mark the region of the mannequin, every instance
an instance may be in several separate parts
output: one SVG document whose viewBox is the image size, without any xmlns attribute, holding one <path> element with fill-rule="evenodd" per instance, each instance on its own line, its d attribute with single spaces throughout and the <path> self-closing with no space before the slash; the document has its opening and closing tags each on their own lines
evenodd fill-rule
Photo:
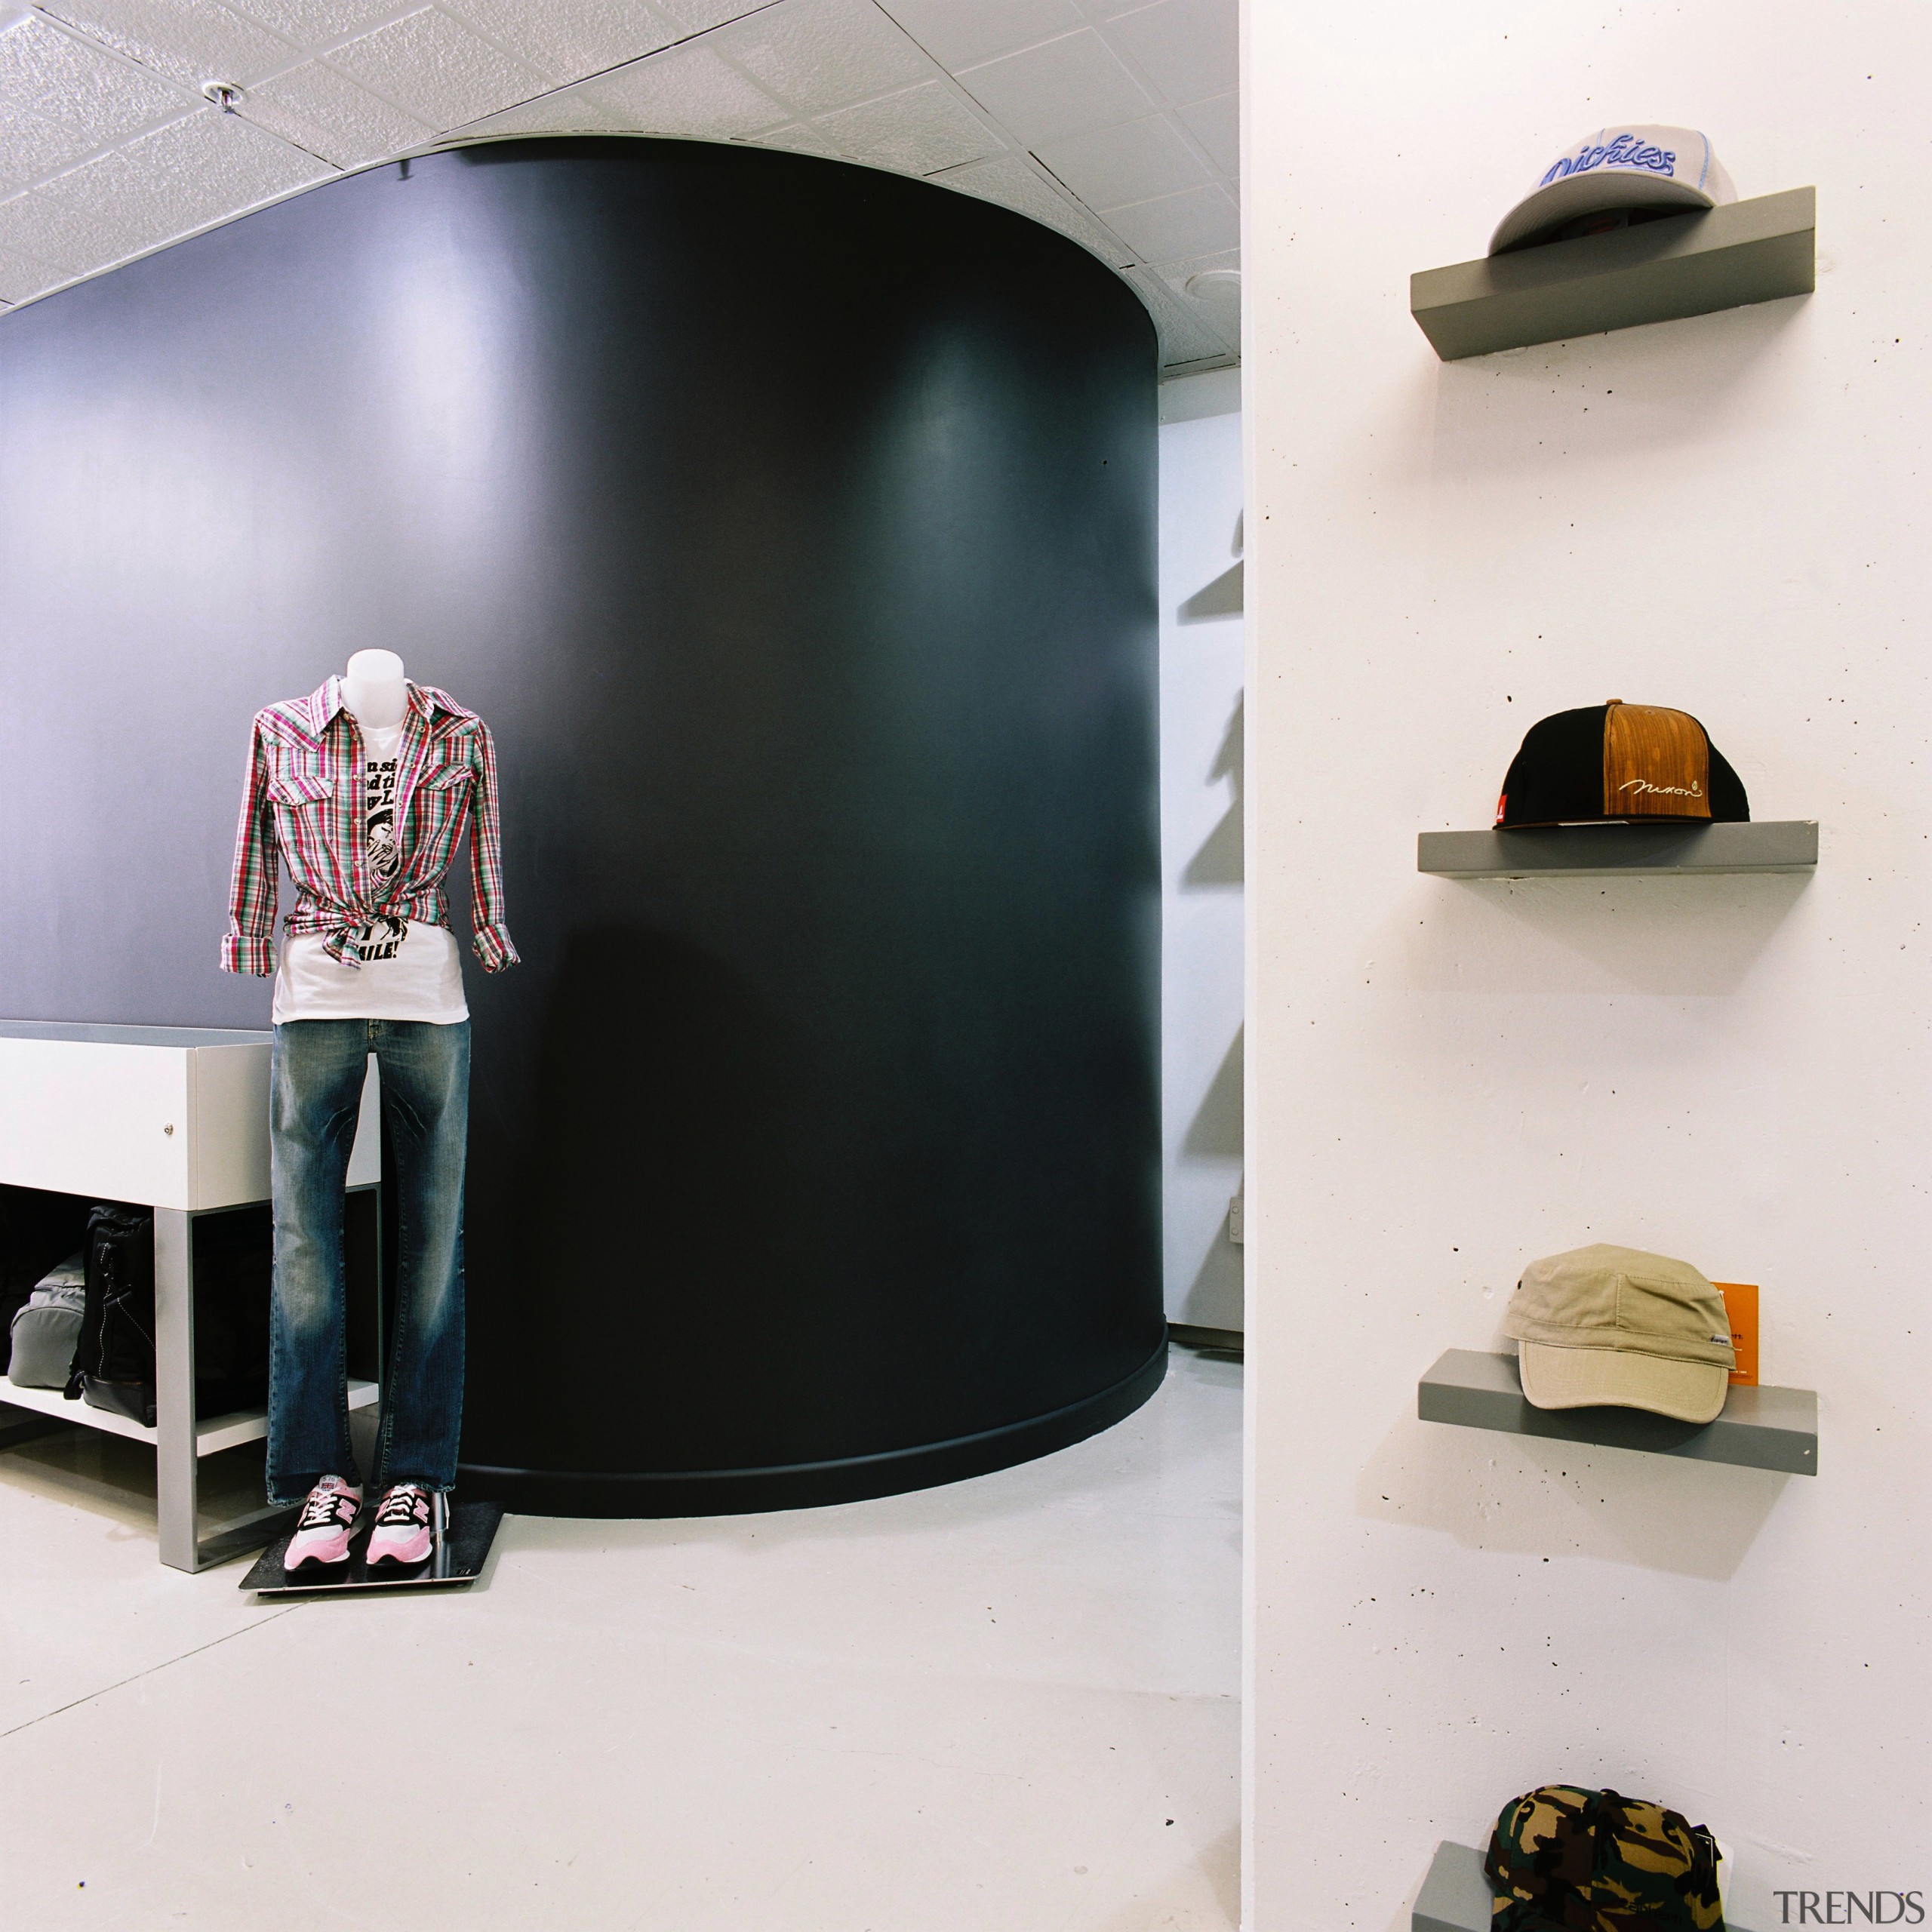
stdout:
<svg viewBox="0 0 1932 1932">
<path fill-rule="evenodd" d="M 342 684 L 342 701 L 365 734 L 373 729 L 387 730 L 401 725 L 408 704 L 408 686 L 402 659 L 392 651 L 367 648 L 351 655 Z"/>
<path fill-rule="evenodd" d="M 344 1186 L 368 1057 L 375 1057 L 398 1195 L 395 1313 L 374 1474 L 381 1494 L 365 1558 L 372 1568 L 414 1566 L 431 1552 L 432 1497 L 448 1493 L 455 1476 L 463 1379 L 463 1200 L 466 1146 L 470 1032 L 460 952 L 450 927 L 443 880 L 465 832 L 469 833 L 474 949 L 485 972 L 502 971 L 518 961 L 504 919 L 494 746 L 486 724 L 441 691 L 411 683 L 396 654 L 372 648 L 307 697 L 269 706 L 255 717 L 221 964 L 226 970 L 275 975 L 271 1107 L 272 1182 L 275 1228 L 268 1467 L 270 1501 L 303 1508 L 285 1563 L 291 1571 L 346 1564 L 365 1512 L 348 1427 L 342 1226 Z M 297 888 L 278 963 L 272 940 L 281 862 Z"/>
</svg>

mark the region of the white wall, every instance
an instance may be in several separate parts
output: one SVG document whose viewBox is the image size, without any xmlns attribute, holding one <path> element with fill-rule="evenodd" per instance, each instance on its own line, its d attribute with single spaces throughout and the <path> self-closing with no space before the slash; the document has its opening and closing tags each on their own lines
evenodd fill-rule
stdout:
<svg viewBox="0 0 1932 1932">
<path fill-rule="evenodd" d="M 1922 93 L 1932 14 L 1896 5 L 1415 3 L 1319 9 L 1247 0 L 1244 104 L 1248 491 L 1250 975 L 1247 1228 L 1251 1422 L 1250 1932 L 1398 1928 L 1439 1836 L 1479 1844 L 1509 1796 L 1552 1778 L 1604 1784 L 1679 1806 L 1736 1847 L 1733 1912 L 1758 1932 L 1782 1922 L 1774 1889 L 1932 1888 L 1927 1394 L 1932 1384 L 1927 1152 L 1932 651 L 1932 237 Z M 1564 144 L 1618 113 L 1708 128 L 1744 195 L 1817 184 L 1821 275 L 1815 297 L 1453 365 L 1438 364 L 1406 311 L 1410 272 L 1479 254 L 1494 222 Z M 1654 1248 L 1763 1287 L 1764 1379 L 1820 1391 L 1821 1473 L 1804 1479 L 1419 1423 L 1415 1381 L 1444 1346 L 1500 1347 L 1500 1314 L 1525 1260 L 1600 1238 Z M 1417 829 L 1487 824 L 1511 752 L 1540 715 L 1613 697 L 1691 709 L 1742 772 L 1755 815 L 1823 821 L 1816 878 L 1460 884 L 1416 875 Z"/>
<path fill-rule="evenodd" d="M 1241 1176 L 1243 961 L 1241 441 L 1239 372 L 1229 370 L 1162 386 L 1160 440 L 1161 743 L 1163 907 L 1163 1179 L 1166 1310 L 1172 1322 L 1236 1331 L 1242 1327 L 1241 1248 L 1231 1241 L 1228 1208 Z"/>
</svg>

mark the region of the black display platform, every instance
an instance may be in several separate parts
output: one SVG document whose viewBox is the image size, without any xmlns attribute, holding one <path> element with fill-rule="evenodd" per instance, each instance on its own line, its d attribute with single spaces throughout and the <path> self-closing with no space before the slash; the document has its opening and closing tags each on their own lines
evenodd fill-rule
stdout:
<svg viewBox="0 0 1932 1932">
<path fill-rule="evenodd" d="M 238 1587 L 264 1596 L 309 1596 L 465 1586 L 475 1581 L 487 1560 L 504 1512 L 501 1504 L 479 1501 L 455 1503 L 447 1529 L 439 1531 L 430 1558 L 414 1568 L 369 1572 L 363 1561 L 368 1537 L 358 1535 L 349 1561 L 333 1574 L 309 1569 L 291 1578 L 281 1565 L 291 1535 L 280 1537 L 252 1567 Z"/>
</svg>

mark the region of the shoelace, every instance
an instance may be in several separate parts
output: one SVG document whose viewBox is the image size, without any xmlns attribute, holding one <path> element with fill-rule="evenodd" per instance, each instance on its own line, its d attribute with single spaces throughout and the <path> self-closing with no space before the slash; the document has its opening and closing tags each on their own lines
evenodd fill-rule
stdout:
<svg viewBox="0 0 1932 1932">
<path fill-rule="evenodd" d="M 346 1526 L 352 1522 L 359 1506 L 357 1499 L 342 1490 L 317 1488 L 309 1494 L 297 1522 L 297 1533 L 323 1527 Z"/>
<path fill-rule="evenodd" d="M 427 1494 L 414 1484 L 400 1484 L 391 1488 L 383 1498 L 375 1519 L 377 1527 L 402 1525 L 420 1526 L 428 1523 L 430 1512 Z"/>
</svg>

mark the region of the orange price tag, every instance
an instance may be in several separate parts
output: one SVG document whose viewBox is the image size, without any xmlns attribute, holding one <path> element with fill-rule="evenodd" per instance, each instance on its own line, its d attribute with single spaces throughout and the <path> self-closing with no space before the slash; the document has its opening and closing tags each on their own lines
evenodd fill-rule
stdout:
<svg viewBox="0 0 1932 1932">
<path fill-rule="evenodd" d="M 1718 1282 L 1713 1284 L 1724 1297 L 1737 1363 L 1728 1380 L 1733 1384 L 1755 1386 L 1758 1383 L 1759 1292 L 1758 1285 Z"/>
</svg>

